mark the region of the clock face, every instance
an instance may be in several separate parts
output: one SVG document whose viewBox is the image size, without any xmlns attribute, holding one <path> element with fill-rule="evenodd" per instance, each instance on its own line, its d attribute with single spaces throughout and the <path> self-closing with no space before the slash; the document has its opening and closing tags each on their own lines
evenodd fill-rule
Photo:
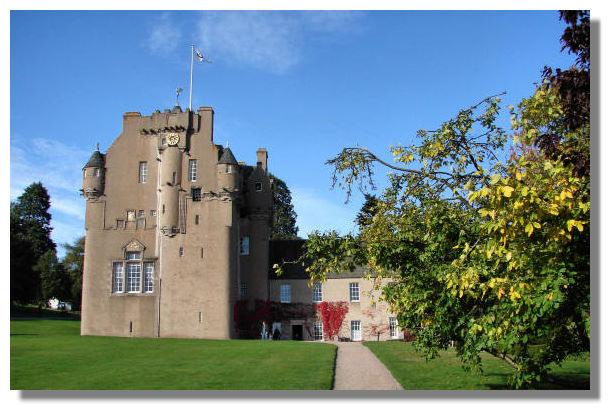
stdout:
<svg viewBox="0 0 615 415">
<path fill-rule="evenodd" d="M 175 145 L 179 142 L 180 136 L 179 138 L 179 134 L 175 133 L 169 133 L 166 138 L 167 140 L 168 145 Z"/>
</svg>

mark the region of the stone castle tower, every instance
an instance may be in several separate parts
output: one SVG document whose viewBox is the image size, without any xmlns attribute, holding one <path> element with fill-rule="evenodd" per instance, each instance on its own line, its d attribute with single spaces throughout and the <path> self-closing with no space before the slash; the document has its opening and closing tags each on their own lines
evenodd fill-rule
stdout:
<svg viewBox="0 0 615 415">
<path fill-rule="evenodd" d="M 124 113 L 122 132 L 105 154 L 95 151 L 83 169 L 83 195 L 86 201 L 86 235 L 83 286 L 81 335 L 214 338 L 235 338 L 233 307 L 238 299 L 267 299 L 269 243 L 272 197 L 268 168 L 268 155 L 265 149 L 257 149 L 255 167 L 238 163 L 230 149 L 213 143 L 213 109 L 201 106 L 196 112 L 176 108 L 147 116 L 134 112 Z"/>
</svg>

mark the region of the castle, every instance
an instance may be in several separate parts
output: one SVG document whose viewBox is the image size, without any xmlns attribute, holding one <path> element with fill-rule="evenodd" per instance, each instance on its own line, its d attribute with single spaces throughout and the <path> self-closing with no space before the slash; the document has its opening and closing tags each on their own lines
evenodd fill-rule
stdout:
<svg viewBox="0 0 615 415">
<path fill-rule="evenodd" d="M 344 333 L 354 340 L 368 339 L 375 325 L 389 327 L 388 338 L 398 338 L 397 323 L 385 304 L 374 305 L 370 299 L 378 289 L 357 274 L 333 276 L 325 283 L 310 287 L 304 271 L 296 269 L 281 279 L 272 275 L 272 262 L 296 258 L 302 241 L 270 241 L 272 195 L 267 149 L 257 148 L 255 166 L 238 163 L 230 148 L 215 144 L 213 138 L 214 110 L 210 107 L 201 107 L 195 112 L 177 107 L 147 116 L 134 111 L 123 114 L 123 130 L 104 155 L 97 149 L 83 168 L 83 196 L 86 201 L 86 235 L 83 282 L 81 335 L 228 339 L 238 337 L 234 319 L 234 307 L 238 300 L 272 300 L 284 303 L 313 303 L 322 301 L 348 300 L 350 305 Z M 322 340 L 322 322 L 311 318 L 274 322 L 284 338 Z"/>
</svg>

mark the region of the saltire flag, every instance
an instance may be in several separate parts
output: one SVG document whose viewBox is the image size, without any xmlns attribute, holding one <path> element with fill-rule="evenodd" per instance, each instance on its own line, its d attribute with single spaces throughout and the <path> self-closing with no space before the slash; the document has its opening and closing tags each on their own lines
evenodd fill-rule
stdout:
<svg viewBox="0 0 615 415">
<path fill-rule="evenodd" d="M 201 51 L 195 48 L 195 53 L 196 59 L 200 62 L 204 61 L 205 59 L 205 58 Z"/>
</svg>

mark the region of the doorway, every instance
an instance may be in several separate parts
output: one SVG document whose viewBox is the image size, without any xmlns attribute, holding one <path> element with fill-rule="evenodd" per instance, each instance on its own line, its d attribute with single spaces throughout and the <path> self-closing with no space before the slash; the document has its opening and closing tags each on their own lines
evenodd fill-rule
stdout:
<svg viewBox="0 0 615 415">
<path fill-rule="evenodd" d="M 303 325 L 292 325 L 292 340 L 303 340 Z"/>
</svg>

